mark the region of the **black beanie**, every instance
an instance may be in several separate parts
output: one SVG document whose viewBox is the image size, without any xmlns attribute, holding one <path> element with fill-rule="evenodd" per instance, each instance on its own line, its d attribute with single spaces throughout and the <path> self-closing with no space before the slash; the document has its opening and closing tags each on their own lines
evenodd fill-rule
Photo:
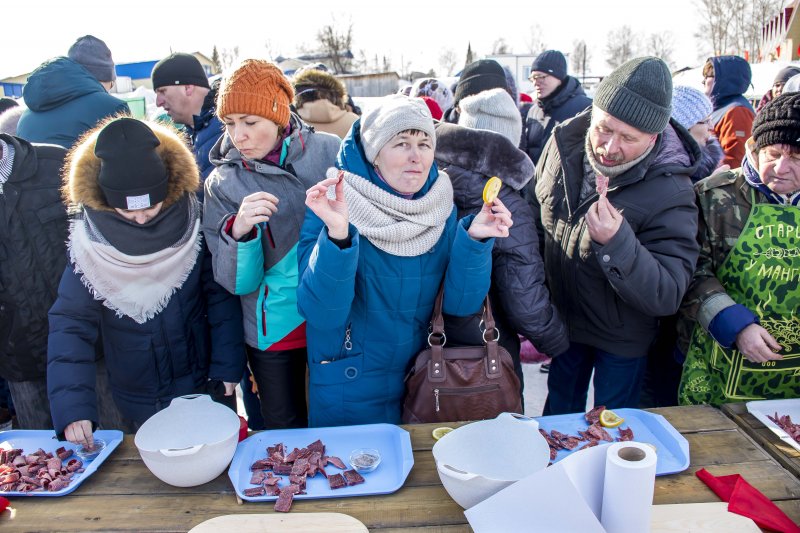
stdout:
<svg viewBox="0 0 800 533">
<path fill-rule="evenodd" d="M 534 60 L 531 66 L 531 72 L 542 72 L 547 73 L 562 81 L 567 77 L 567 65 L 565 57 L 560 51 L 554 50 L 546 50 L 538 55 Z"/>
<path fill-rule="evenodd" d="M 500 64 L 493 60 L 487 59 L 482 59 L 474 62 L 466 66 L 462 73 L 456 86 L 454 97 L 454 106 L 463 98 L 488 90 L 496 88 L 500 88 L 508 90 L 504 71 Z"/>
<path fill-rule="evenodd" d="M 109 205 L 114 208 L 132 210 L 149 208 L 165 200 L 167 193 L 168 177 L 166 168 L 156 149 L 161 143 L 151 129 L 140 120 L 124 117 L 112 121 L 103 128 L 98 135 L 94 153 L 101 161 L 98 182 Z"/>
<path fill-rule="evenodd" d="M 789 79 L 795 75 L 800 74 L 800 67 L 792 66 L 787 66 L 779 71 L 774 79 L 773 84 L 781 82 L 785 84 Z"/>
<path fill-rule="evenodd" d="M 154 66 L 151 76 L 154 91 L 162 86 L 176 85 L 192 85 L 210 88 L 206 73 L 198 59 L 194 55 L 183 53 L 174 53 L 169 56 L 161 60 Z"/>
<path fill-rule="evenodd" d="M 783 94 L 767 103 L 756 116 L 753 123 L 752 134 L 757 150 L 772 145 L 786 145 L 800 147 L 800 93 Z"/>
</svg>

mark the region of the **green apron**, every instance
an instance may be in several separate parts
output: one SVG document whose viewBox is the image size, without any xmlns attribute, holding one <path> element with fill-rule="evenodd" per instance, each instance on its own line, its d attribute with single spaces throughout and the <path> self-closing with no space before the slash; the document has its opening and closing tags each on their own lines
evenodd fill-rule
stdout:
<svg viewBox="0 0 800 533">
<path fill-rule="evenodd" d="M 728 294 L 736 303 L 744 305 L 758 316 L 760 324 L 781 344 L 783 359 L 759 363 L 750 362 L 737 349 L 724 349 L 699 325 L 695 326 L 683 370 L 679 391 L 680 404 L 709 404 L 718 406 L 724 403 L 763 399 L 800 398 L 800 319 L 797 315 L 800 309 L 800 208 L 756 202 L 755 193 L 751 190 L 753 203 L 749 217 L 733 249 L 717 272 L 717 277 Z"/>
</svg>

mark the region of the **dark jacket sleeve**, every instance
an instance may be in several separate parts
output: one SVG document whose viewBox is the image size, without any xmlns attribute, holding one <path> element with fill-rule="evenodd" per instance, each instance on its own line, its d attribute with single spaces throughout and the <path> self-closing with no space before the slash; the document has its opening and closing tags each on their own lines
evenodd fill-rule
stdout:
<svg viewBox="0 0 800 533">
<path fill-rule="evenodd" d="M 697 237 L 697 209 L 692 188 L 686 187 L 663 199 L 661 210 L 655 211 L 636 233 L 624 218 L 621 227 L 611 240 L 604 245 L 592 242 L 598 261 L 610 284 L 624 301 L 648 316 L 669 316 L 677 311 L 693 275 L 699 251 Z"/>
<path fill-rule="evenodd" d="M 551 301 L 549 292 L 546 286 L 544 264 L 540 254 L 536 226 L 532 209 L 524 200 L 515 194 L 505 196 L 504 201 L 513 214 L 514 223 L 507 238 L 496 240 L 493 258 L 493 285 L 507 318 L 516 332 L 526 337 L 541 351 L 549 355 L 557 355 L 565 351 L 569 346 L 569 340 L 565 325 Z"/>
<path fill-rule="evenodd" d="M 204 239 L 203 250 L 202 281 L 207 307 L 208 324 L 210 328 L 211 346 L 211 359 L 209 369 L 209 379 L 218 379 L 231 383 L 238 383 L 244 374 L 246 360 L 243 327 L 242 309 L 239 297 L 227 291 L 214 280 L 211 254 Z"/>
<path fill-rule="evenodd" d="M 96 427 L 98 420 L 95 387 L 96 372 L 95 361 L 95 346 L 99 332 L 102 303 L 94 298 L 69 264 L 63 273 L 56 300 L 48 315 L 49 321 L 47 385 L 55 432 L 62 438 L 64 430 L 70 423 L 81 420 L 90 420 Z"/>
</svg>

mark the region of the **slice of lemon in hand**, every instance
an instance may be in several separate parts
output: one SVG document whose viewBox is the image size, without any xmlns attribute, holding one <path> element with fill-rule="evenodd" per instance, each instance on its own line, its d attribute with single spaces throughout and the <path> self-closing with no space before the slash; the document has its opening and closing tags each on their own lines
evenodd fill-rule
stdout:
<svg viewBox="0 0 800 533">
<path fill-rule="evenodd" d="M 484 203 L 491 204 L 497 197 L 502 186 L 502 181 L 498 177 L 494 176 L 487 181 L 483 190 L 482 196 Z"/>
<path fill-rule="evenodd" d="M 438 441 L 441 438 L 450 432 L 454 429 L 450 427 L 437 427 L 432 431 L 432 435 L 434 439 Z"/>
<path fill-rule="evenodd" d="M 624 422 L 624 418 L 618 416 L 617 414 L 610 410 L 606 409 L 600 413 L 600 423 L 603 427 L 610 428 L 614 428 L 620 426 Z"/>
</svg>

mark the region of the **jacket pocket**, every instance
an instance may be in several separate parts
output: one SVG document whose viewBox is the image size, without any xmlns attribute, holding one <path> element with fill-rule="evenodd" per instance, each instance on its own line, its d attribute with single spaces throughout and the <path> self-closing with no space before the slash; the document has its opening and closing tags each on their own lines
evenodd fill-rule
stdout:
<svg viewBox="0 0 800 533">
<path fill-rule="evenodd" d="M 65 207 L 59 200 L 59 202 L 48 205 L 37 210 L 36 214 L 41 224 L 46 224 L 49 222 L 62 218 L 66 221 L 67 216 Z"/>
<path fill-rule="evenodd" d="M 319 363 L 310 363 L 309 368 L 310 375 L 309 378 L 310 383 L 316 385 L 333 385 L 353 383 L 362 375 L 364 354 L 357 354 L 346 358 L 329 361 L 323 361 Z"/>
</svg>

